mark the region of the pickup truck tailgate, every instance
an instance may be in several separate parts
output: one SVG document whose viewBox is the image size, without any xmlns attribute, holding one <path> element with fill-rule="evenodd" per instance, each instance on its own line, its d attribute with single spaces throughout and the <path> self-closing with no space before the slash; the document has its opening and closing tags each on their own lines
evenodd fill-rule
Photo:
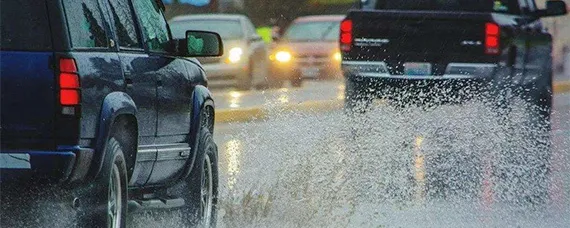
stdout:
<svg viewBox="0 0 570 228">
<path fill-rule="evenodd" d="M 354 42 L 352 50 L 348 53 L 349 60 L 384 61 L 388 59 L 398 62 L 408 62 L 412 61 L 425 62 L 437 62 L 446 63 L 448 58 L 460 62 L 481 62 L 488 58 L 484 53 L 485 23 L 492 21 L 491 13 L 445 12 L 409 11 L 375 10 L 371 11 L 352 11 L 348 18 L 354 22 Z"/>
</svg>

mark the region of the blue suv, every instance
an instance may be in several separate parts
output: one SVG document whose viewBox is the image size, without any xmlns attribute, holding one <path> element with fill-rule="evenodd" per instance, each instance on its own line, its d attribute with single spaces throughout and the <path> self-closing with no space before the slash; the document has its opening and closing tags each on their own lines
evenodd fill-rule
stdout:
<svg viewBox="0 0 570 228">
<path fill-rule="evenodd" d="M 208 89 L 206 74 L 197 60 L 188 57 L 222 56 L 222 40 L 218 34 L 200 31 L 186 31 L 186 39 L 173 39 L 164 14 L 164 6 L 160 0 L 3 0 L 1 10 L 1 49 L 0 53 L 1 77 L 1 125 L 0 178 L 3 195 L 15 190 L 20 195 L 31 187 L 45 184 L 72 193 L 74 205 L 78 206 L 78 224 L 83 227 L 126 227 L 127 210 L 162 208 L 182 210 L 185 224 L 215 226 L 218 186 L 217 147 L 213 140 L 214 118 L 214 102 Z"/>
</svg>

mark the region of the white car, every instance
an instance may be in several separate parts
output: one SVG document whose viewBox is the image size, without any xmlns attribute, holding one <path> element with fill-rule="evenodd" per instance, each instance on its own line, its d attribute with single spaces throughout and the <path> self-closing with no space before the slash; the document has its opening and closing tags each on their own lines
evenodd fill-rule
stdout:
<svg viewBox="0 0 570 228">
<path fill-rule="evenodd" d="M 213 88 L 228 87 L 234 87 L 241 90 L 248 90 L 253 87 L 265 85 L 265 82 L 268 69 L 268 62 L 267 47 L 265 43 L 262 39 L 256 32 L 255 28 L 250 19 L 243 15 L 213 14 L 205 15 L 192 15 L 178 16 L 170 20 L 171 31 L 174 38 L 180 38 L 184 37 L 187 30 L 191 30 L 212 31 L 220 34 L 224 43 L 224 55 L 220 57 L 216 57 L 198 58 L 208 76 L 209 87 Z"/>
</svg>

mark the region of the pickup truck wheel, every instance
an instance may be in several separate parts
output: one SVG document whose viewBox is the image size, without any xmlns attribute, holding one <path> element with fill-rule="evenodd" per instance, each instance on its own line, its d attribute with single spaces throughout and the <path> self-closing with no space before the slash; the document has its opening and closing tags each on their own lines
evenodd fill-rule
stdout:
<svg viewBox="0 0 570 228">
<path fill-rule="evenodd" d="M 80 209 L 80 221 L 81 227 L 104 227 L 121 228 L 126 227 L 127 201 L 127 170 L 124 156 L 122 146 L 113 136 L 107 143 L 105 150 L 105 160 L 99 176 L 86 190 L 82 195 L 85 202 L 80 203 L 85 205 Z"/>
<path fill-rule="evenodd" d="M 542 204 L 547 203 L 550 172 L 551 156 L 551 145 L 550 128 L 551 92 L 547 89 L 535 90 L 523 96 L 525 105 L 525 113 L 517 120 L 513 123 L 513 118 L 509 117 L 506 123 L 513 126 L 508 128 L 517 129 L 512 137 L 516 150 L 508 149 L 501 152 L 500 163 L 505 167 L 497 167 L 496 174 L 499 178 L 499 183 L 505 186 L 498 186 L 499 197 L 508 200 L 521 204 Z"/>
<path fill-rule="evenodd" d="M 184 225 L 191 227 L 195 226 L 204 227 L 216 227 L 217 219 L 218 183 L 217 147 L 213 140 L 212 134 L 208 128 L 203 126 L 200 131 L 200 135 L 198 148 L 198 152 L 194 166 L 189 176 L 181 185 L 176 193 L 185 200 L 185 205 L 182 209 Z"/>
<path fill-rule="evenodd" d="M 551 121 L 552 99 L 552 91 L 548 89 L 543 89 L 539 96 L 534 99 L 531 115 L 536 115 L 535 120 L 531 119 L 531 127 L 536 130 L 530 133 L 529 137 L 534 138 L 534 142 L 532 146 L 535 151 L 534 156 L 534 161 L 531 160 L 529 163 L 535 163 L 537 167 L 536 168 L 535 176 L 531 180 L 534 186 L 532 186 L 535 191 L 531 198 L 531 202 L 544 202 L 548 197 L 548 190 L 550 171 L 551 157 L 552 153 L 551 148 L 552 145 L 550 131 L 551 133 Z"/>
<path fill-rule="evenodd" d="M 366 93 L 366 87 L 360 82 L 354 81 L 350 79 L 345 79 L 345 111 L 348 113 L 363 113 L 367 111 L 372 102 L 373 98 L 367 91 Z"/>
</svg>

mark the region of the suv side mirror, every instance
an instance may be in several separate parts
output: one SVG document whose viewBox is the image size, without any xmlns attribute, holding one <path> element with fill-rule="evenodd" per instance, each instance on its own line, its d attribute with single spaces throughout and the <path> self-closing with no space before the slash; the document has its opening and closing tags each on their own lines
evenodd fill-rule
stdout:
<svg viewBox="0 0 570 228">
<path fill-rule="evenodd" d="M 223 43 L 221 38 L 219 34 L 213 32 L 203 31 L 196 31 L 190 30 L 186 32 L 186 40 L 180 40 L 178 44 L 178 51 L 180 56 L 187 57 L 218 57 L 223 55 Z"/>
<path fill-rule="evenodd" d="M 565 2 L 561 0 L 551 0 L 546 2 L 546 9 L 544 10 L 540 10 L 537 12 L 539 17 L 544 17 L 559 16 L 567 14 L 567 7 Z"/>
</svg>

